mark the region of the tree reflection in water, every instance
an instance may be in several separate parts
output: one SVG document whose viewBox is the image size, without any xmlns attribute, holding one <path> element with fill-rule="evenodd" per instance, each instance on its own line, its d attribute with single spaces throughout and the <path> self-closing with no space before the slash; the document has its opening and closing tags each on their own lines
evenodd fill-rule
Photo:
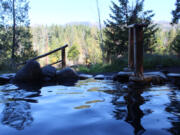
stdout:
<svg viewBox="0 0 180 135">
<path fill-rule="evenodd" d="M 9 126 L 17 129 L 20 130 L 24 129 L 25 127 L 31 125 L 31 124 L 33 121 L 33 119 L 31 115 L 31 111 L 30 108 L 31 110 L 30 104 L 24 101 L 13 101 L 9 103 L 7 103 L 6 102 L 5 107 L 2 113 L 3 114 L 2 123 Z"/>
<path fill-rule="evenodd" d="M 140 104 L 141 105 L 144 103 L 144 99 L 141 95 L 141 94 L 143 90 L 137 89 L 131 89 L 128 94 L 127 97 L 125 97 L 127 103 L 127 107 L 128 113 L 125 121 L 126 121 L 131 124 L 134 128 L 134 133 L 139 135 L 143 133 L 144 133 L 145 130 L 141 124 L 141 119 L 144 115 L 144 114 L 140 108 Z"/>
<path fill-rule="evenodd" d="M 4 98 L 5 104 L 5 106 L 2 112 L 2 118 L 1 120 L 2 124 L 7 125 L 11 127 L 15 128 L 18 130 L 22 130 L 26 127 L 32 124 L 33 120 L 33 118 L 31 112 L 31 107 L 30 103 L 37 103 L 37 101 L 29 97 L 35 97 L 40 96 L 40 92 L 39 89 L 40 87 L 37 88 L 34 84 L 34 87 L 31 83 L 31 85 L 24 84 L 22 85 L 21 85 L 20 89 L 12 91 L 3 92 L 5 99 Z M 33 90 L 31 91 L 29 91 L 29 90 Z M 36 91 L 36 92 L 34 91 L 35 89 Z M 22 90 L 23 87 L 24 89 Z M 27 92 L 27 88 L 28 90 Z M 37 90 L 38 88 L 38 92 Z"/>
<path fill-rule="evenodd" d="M 136 134 L 140 135 L 144 133 L 145 131 L 145 130 L 141 124 L 141 120 L 144 115 L 144 114 L 140 108 L 141 105 L 144 104 L 144 99 L 141 95 L 143 91 L 142 89 L 136 88 L 126 88 L 125 90 L 120 88 L 118 91 L 120 92 L 116 92 L 112 94 L 114 94 L 114 96 L 112 100 L 112 104 L 115 105 L 114 117 L 119 120 L 123 120 L 130 124 L 134 127 L 134 134 Z"/>
</svg>

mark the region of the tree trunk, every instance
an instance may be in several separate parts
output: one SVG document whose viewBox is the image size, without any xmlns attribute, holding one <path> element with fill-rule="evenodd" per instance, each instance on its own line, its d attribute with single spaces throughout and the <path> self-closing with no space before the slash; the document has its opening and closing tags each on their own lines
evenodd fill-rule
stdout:
<svg viewBox="0 0 180 135">
<path fill-rule="evenodd" d="M 14 62 L 15 58 L 15 53 L 16 39 L 16 23 L 15 10 L 15 0 L 13 0 L 13 38 L 12 49 L 12 53 L 11 58 L 13 66 L 15 62 L 15 60 Z"/>
<path fill-rule="evenodd" d="M 97 9 L 98 13 L 99 24 L 100 34 L 100 46 L 102 51 L 103 63 L 105 62 L 104 50 L 103 39 L 102 28 L 101 23 L 101 19 L 99 5 L 98 0 L 96 0 Z"/>
</svg>

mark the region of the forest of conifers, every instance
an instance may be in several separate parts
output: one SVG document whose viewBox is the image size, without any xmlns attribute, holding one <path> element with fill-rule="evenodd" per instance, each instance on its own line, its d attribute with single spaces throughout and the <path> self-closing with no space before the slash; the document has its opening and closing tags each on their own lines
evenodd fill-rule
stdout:
<svg viewBox="0 0 180 135">
<path fill-rule="evenodd" d="M 118 59 L 127 54 L 128 42 L 128 31 L 127 26 L 131 24 L 138 23 L 146 23 L 148 26 L 144 30 L 144 53 L 154 55 L 169 55 L 180 56 L 180 30 L 178 25 L 171 25 L 167 23 L 157 23 L 152 21 L 154 14 L 152 10 L 144 11 L 143 7 L 144 5 L 144 0 L 137 0 L 135 6 L 131 6 L 129 0 L 119 0 L 119 3 L 112 2 L 112 5 L 110 5 L 112 12 L 110 15 L 111 19 L 103 21 L 105 24 L 102 29 L 102 37 L 100 36 L 101 32 L 98 24 L 73 23 L 65 25 L 34 25 L 30 26 L 30 21 L 28 17 L 29 5 L 29 0 L 0 0 L 0 14 L 1 12 L 0 21 L 0 69 L 9 68 L 16 63 L 20 63 L 32 58 L 38 55 L 48 52 L 66 44 L 70 45 L 66 48 L 67 56 L 67 64 L 71 65 L 84 64 L 111 63 L 114 61 L 118 61 Z M 41 60 L 40 63 L 43 66 L 50 63 L 57 61 L 61 58 L 60 51 Z"/>
<path fill-rule="evenodd" d="M 87 61 L 93 64 L 102 62 L 102 53 L 103 53 L 101 49 L 100 44 L 99 30 L 97 25 L 92 25 L 74 24 L 70 24 L 68 25 L 57 25 L 47 26 L 39 25 L 31 27 L 31 31 L 33 36 L 33 48 L 39 53 L 37 54 L 42 54 L 59 47 L 65 45 L 63 44 L 68 44 L 69 46 L 67 49 L 67 59 L 72 62 L 69 64 L 86 64 L 86 60 Z M 169 55 L 176 54 L 171 48 L 172 43 L 175 39 L 176 35 L 179 33 L 179 29 L 177 29 L 177 26 L 172 27 L 166 23 L 161 23 L 157 32 L 156 33 L 156 39 L 157 41 L 153 44 L 153 48 L 152 52 L 146 52 L 149 53 L 163 55 Z M 45 64 L 54 62 L 58 60 L 61 55 L 56 53 L 48 58 L 49 59 L 45 58 L 42 62 L 42 64 Z"/>
</svg>

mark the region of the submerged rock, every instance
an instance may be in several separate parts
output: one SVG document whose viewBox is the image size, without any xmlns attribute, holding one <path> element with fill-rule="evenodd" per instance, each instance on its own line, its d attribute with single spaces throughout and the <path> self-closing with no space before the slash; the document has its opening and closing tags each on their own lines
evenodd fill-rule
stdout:
<svg viewBox="0 0 180 135">
<path fill-rule="evenodd" d="M 93 78 L 99 80 L 104 80 L 105 78 L 105 76 L 100 74 L 101 75 L 97 75 Z"/>
<path fill-rule="evenodd" d="M 73 82 L 73 83 L 77 81 L 79 78 L 79 76 L 73 69 L 69 68 L 64 68 L 64 69 L 57 71 L 56 72 L 56 78 L 57 82 L 62 83 L 60 84 L 65 83 L 69 83 Z"/>
<path fill-rule="evenodd" d="M 10 79 L 9 78 L 1 77 L 0 75 L 0 85 L 2 85 L 6 84 L 10 82 Z"/>
<path fill-rule="evenodd" d="M 113 78 L 114 81 L 124 82 L 128 82 L 129 81 L 129 77 L 133 75 L 135 73 L 131 72 L 120 72 L 116 74 Z"/>
<path fill-rule="evenodd" d="M 144 73 L 144 78 L 147 80 L 148 79 L 150 83 L 154 84 L 154 85 L 158 84 L 162 84 L 166 82 L 168 79 L 166 75 L 164 73 L 160 72 L 147 72 L 149 73 Z"/>
<path fill-rule="evenodd" d="M 16 75 L 13 73 L 7 73 L 9 74 L 4 74 L 0 75 L 0 85 L 4 85 L 5 84 L 10 83 L 11 79 Z"/>
<path fill-rule="evenodd" d="M 180 74 L 176 73 L 171 73 L 167 74 L 168 79 L 174 84 L 178 86 L 180 86 Z"/>
<path fill-rule="evenodd" d="M 131 76 L 129 79 L 129 80 L 134 82 L 136 84 L 142 85 L 146 85 L 155 84 L 153 85 L 159 84 L 163 84 L 165 82 L 164 78 L 160 77 L 162 76 L 152 75 L 143 75 L 145 76 L 140 78 L 140 77 Z"/>
<path fill-rule="evenodd" d="M 135 77 L 133 72 L 120 72 L 114 76 L 113 79 L 114 81 L 118 81 L 123 83 L 131 81 L 132 82 L 134 82 L 134 84 L 141 85 L 159 84 L 161 84 L 167 81 L 167 78 L 165 74 L 161 72 L 150 72 L 144 73 L 144 76 L 142 77 Z"/>
<path fill-rule="evenodd" d="M 160 72 L 148 72 L 143 74 L 145 75 L 158 76 L 165 80 L 167 80 L 168 79 L 166 75 L 164 74 L 166 73 Z"/>
<path fill-rule="evenodd" d="M 81 80 L 85 80 L 91 78 L 93 78 L 93 75 L 85 74 L 79 74 L 79 79 Z"/>
<path fill-rule="evenodd" d="M 17 72 L 13 80 L 13 82 L 16 82 L 14 83 L 19 82 L 40 82 L 42 79 L 42 73 L 40 65 L 37 61 L 28 61 L 26 65 L 21 69 Z"/>
</svg>

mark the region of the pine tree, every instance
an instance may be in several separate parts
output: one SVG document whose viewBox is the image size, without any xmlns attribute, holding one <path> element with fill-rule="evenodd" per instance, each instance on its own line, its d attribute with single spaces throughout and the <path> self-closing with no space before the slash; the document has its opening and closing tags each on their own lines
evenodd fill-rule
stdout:
<svg viewBox="0 0 180 135">
<path fill-rule="evenodd" d="M 108 62 L 109 61 L 115 57 L 119 55 L 123 55 L 127 53 L 128 43 L 128 31 L 127 26 L 131 24 L 138 23 L 146 23 L 148 26 L 144 30 L 144 48 L 146 52 L 152 52 L 154 48 L 153 46 L 156 41 L 155 34 L 157 30 L 156 25 L 152 23 L 152 18 L 154 15 L 152 11 L 153 10 L 144 11 L 143 8 L 144 4 L 144 0 L 137 0 L 135 6 L 130 6 L 129 0 L 118 0 L 118 4 L 112 2 L 112 6 L 111 8 L 112 14 L 110 14 L 110 16 L 111 20 L 108 20 L 104 23 L 106 24 L 105 33 L 106 37 L 105 42 L 105 51 Z"/>
<path fill-rule="evenodd" d="M 171 43 L 170 45 L 170 49 L 176 54 L 179 56 L 180 56 L 180 30 L 177 35 Z"/>
<path fill-rule="evenodd" d="M 176 0 L 175 7 L 176 5 L 176 9 L 172 11 L 173 19 L 172 20 L 172 24 L 177 24 L 180 18 L 180 0 Z"/>
<path fill-rule="evenodd" d="M 77 45 L 73 44 L 75 45 L 72 45 L 68 52 L 68 56 L 69 60 L 72 60 L 74 64 L 77 64 L 78 58 L 79 60 L 79 55 L 80 53 L 78 48 Z"/>
<path fill-rule="evenodd" d="M 172 41 L 170 45 L 170 49 L 174 52 L 179 56 L 180 56 L 180 39 L 179 41 L 180 36 L 180 32 L 178 31 L 176 36 L 173 41 Z M 176 0 L 175 7 L 176 5 L 176 9 L 172 11 L 173 18 L 171 24 L 178 24 L 180 17 L 180 0 Z"/>
<path fill-rule="evenodd" d="M 12 31 L 11 34 L 12 39 L 7 39 L 11 41 L 11 58 L 13 63 L 17 62 L 18 61 L 24 61 L 33 57 L 37 54 L 33 51 L 31 37 L 32 39 L 32 36 L 30 32 L 30 22 L 28 16 L 29 4 L 29 0 L 1 0 L 0 6 L 1 4 L 3 14 L 2 17 L 4 20 L 3 26 L 4 26 Z"/>
</svg>

